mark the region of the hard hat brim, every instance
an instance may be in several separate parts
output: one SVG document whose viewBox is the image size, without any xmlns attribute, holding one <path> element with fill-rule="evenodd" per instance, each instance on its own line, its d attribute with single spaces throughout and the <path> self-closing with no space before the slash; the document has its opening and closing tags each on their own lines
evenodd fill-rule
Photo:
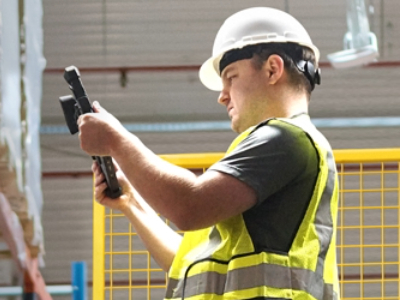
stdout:
<svg viewBox="0 0 400 300">
<path fill-rule="evenodd" d="M 215 62 L 217 61 L 219 62 L 222 56 L 222 54 L 219 55 L 211 57 L 203 63 L 199 71 L 199 77 L 204 86 L 211 90 L 216 91 L 221 91 L 222 89 L 222 80 L 219 73 L 217 72 L 220 71 L 216 69 Z"/>
</svg>

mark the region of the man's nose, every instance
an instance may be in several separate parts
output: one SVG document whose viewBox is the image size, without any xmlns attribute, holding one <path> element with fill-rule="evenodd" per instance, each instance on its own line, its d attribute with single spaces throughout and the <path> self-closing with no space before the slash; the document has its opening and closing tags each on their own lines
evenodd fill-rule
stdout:
<svg viewBox="0 0 400 300">
<path fill-rule="evenodd" d="M 228 100 L 229 102 L 230 97 L 228 91 L 224 88 L 220 93 L 220 94 L 218 98 L 218 103 L 222 105 L 225 105 L 226 107 Z"/>
</svg>

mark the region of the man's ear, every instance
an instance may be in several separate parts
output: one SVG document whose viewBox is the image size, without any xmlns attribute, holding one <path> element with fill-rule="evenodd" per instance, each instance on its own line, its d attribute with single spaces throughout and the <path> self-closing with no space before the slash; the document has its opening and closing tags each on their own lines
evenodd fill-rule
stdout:
<svg viewBox="0 0 400 300">
<path fill-rule="evenodd" d="M 264 65 L 264 69 L 269 80 L 270 85 L 271 84 L 275 84 L 281 79 L 284 74 L 284 62 L 282 58 L 278 55 L 274 54 L 271 54 L 267 60 Z"/>
</svg>

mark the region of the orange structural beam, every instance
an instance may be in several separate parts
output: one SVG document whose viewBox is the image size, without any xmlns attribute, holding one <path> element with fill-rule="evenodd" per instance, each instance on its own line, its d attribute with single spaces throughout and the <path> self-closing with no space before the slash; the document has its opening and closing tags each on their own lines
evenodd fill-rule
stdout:
<svg viewBox="0 0 400 300">
<path fill-rule="evenodd" d="M 16 215 L 12 210 L 9 203 L 4 194 L 0 193 L 0 231 L 2 232 L 4 239 L 10 250 L 12 257 L 23 274 L 24 278 L 24 294 L 34 294 L 38 295 L 40 300 L 52 300 L 51 295 L 47 292 L 45 283 L 38 268 L 38 260 L 32 258 L 29 249 L 25 243 L 23 230 Z"/>
</svg>

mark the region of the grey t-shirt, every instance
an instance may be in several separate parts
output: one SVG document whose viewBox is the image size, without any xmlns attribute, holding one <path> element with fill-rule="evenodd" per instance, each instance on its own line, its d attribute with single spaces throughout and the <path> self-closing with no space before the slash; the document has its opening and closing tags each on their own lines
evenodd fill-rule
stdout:
<svg viewBox="0 0 400 300">
<path fill-rule="evenodd" d="M 230 175 L 247 184 L 255 190 L 257 195 L 257 205 L 247 211 L 243 215 L 246 225 L 257 251 L 266 250 L 274 252 L 282 252 L 286 253 L 289 249 L 311 199 L 319 169 L 319 158 L 313 142 L 306 132 L 298 127 L 283 121 L 272 119 L 261 124 L 229 154 L 221 160 L 210 167 L 208 171 L 219 171 Z"/>
</svg>

